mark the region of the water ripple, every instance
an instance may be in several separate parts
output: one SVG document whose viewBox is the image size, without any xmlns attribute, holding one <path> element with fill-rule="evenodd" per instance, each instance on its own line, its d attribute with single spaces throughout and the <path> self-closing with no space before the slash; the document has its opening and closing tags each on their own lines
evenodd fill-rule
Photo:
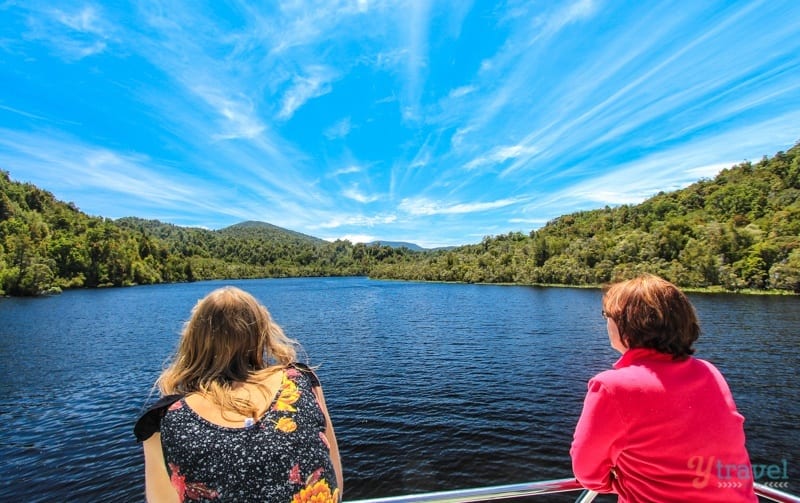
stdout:
<svg viewBox="0 0 800 503">
<path fill-rule="evenodd" d="M 384 282 L 353 278 L 232 281 L 262 299 L 290 335 L 302 341 L 322 380 L 343 456 L 347 499 L 353 499 L 565 477 L 570 474 L 569 447 L 588 379 L 614 362 L 599 312 L 599 291 L 587 290 Z M 151 394 L 152 384 L 177 340 L 179 329 L 196 300 L 224 282 L 205 283 L 70 292 L 46 299 L 0 299 L 0 422 L 0 473 L 0 501 L 143 501 L 143 458 L 130 429 Z M 746 421 L 748 445 L 755 463 L 775 464 L 786 460 L 791 470 L 796 470 L 800 448 L 797 369 L 799 299 L 694 295 L 704 331 L 697 354 L 712 361 L 725 373 Z"/>
</svg>

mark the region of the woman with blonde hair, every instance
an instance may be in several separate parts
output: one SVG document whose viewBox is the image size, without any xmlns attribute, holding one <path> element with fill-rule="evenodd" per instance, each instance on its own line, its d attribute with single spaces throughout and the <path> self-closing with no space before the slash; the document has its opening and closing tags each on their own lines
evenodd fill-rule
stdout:
<svg viewBox="0 0 800 503">
<path fill-rule="evenodd" d="M 145 462 L 145 493 L 148 501 L 271 502 L 340 501 L 342 493 L 342 472 L 335 435 L 318 378 L 310 368 L 295 361 L 297 342 L 287 337 L 272 319 L 267 309 L 248 293 L 233 287 L 224 287 L 212 292 L 198 302 L 184 328 L 173 360 L 156 381 L 163 397 L 138 420 L 134 429 L 137 439 L 143 443 Z"/>
<path fill-rule="evenodd" d="M 619 502 L 756 502 L 750 460 L 745 446 L 744 419 L 738 412 L 729 388 L 722 374 L 710 363 L 692 356 L 700 329 L 694 309 L 687 297 L 674 285 L 655 275 L 646 275 L 612 285 L 603 296 L 602 309 L 611 346 L 622 354 L 612 370 L 601 372 L 589 381 L 583 409 L 575 431 L 571 451 L 573 470 L 578 481 L 586 488 L 604 493 L 613 492 L 619 494 Z"/>
</svg>

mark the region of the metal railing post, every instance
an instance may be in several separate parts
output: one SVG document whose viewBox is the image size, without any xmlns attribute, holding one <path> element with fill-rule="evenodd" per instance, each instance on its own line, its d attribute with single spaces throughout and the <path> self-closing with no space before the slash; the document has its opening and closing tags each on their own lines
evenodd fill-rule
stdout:
<svg viewBox="0 0 800 503">
<path fill-rule="evenodd" d="M 593 502 L 598 494 L 597 492 L 585 489 L 581 493 L 577 498 L 575 503 L 588 503 Z"/>
</svg>

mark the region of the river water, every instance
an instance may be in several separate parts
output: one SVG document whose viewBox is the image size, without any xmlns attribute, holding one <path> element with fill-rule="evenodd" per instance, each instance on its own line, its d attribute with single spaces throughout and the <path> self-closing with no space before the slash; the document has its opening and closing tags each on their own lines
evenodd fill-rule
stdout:
<svg viewBox="0 0 800 503">
<path fill-rule="evenodd" d="M 568 449 L 589 377 L 611 366 L 618 356 L 608 346 L 598 290 L 376 281 L 360 278 L 305 278 L 193 283 L 75 291 L 38 299 L 0 298 L 0 501 L 143 501 L 143 466 L 141 450 L 132 436 L 132 425 L 146 402 L 156 398 L 151 386 L 176 344 L 181 327 L 195 302 L 213 289 L 229 283 L 249 291 L 265 304 L 290 336 L 302 341 L 308 360 L 318 369 L 339 442 L 345 471 L 345 499 L 353 499 L 571 477 Z M 703 327 L 697 355 L 713 362 L 725 374 L 744 417 L 752 463 L 783 468 L 780 481 L 763 477 L 759 482 L 788 483 L 786 489 L 800 493 L 800 385 L 797 378 L 800 319 L 800 297 L 783 297 L 691 294 Z"/>
</svg>

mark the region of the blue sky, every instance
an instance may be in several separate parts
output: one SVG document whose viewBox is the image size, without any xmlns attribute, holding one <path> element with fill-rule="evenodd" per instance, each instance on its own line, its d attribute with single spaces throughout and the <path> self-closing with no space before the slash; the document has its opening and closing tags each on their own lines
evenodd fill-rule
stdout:
<svg viewBox="0 0 800 503">
<path fill-rule="evenodd" d="M 800 137 L 800 1 L 581 1 L 279 2 L 51 2 L 0 0 L 0 166 L 16 181 L 31 182 L 95 216 L 151 218 L 180 225 L 216 229 L 247 220 L 258 220 L 326 239 L 411 241 L 428 247 L 477 243 L 485 236 L 539 228 L 552 218 L 575 211 L 640 202 L 658 192 L 678 189 L 739 162 L 790 148 Z"/>
</svg>

